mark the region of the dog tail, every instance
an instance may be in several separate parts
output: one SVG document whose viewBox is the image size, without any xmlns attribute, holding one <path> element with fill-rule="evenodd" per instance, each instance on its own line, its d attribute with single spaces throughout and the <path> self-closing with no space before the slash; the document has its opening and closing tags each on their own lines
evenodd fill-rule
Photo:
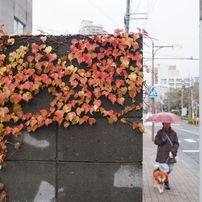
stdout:
<svg viewBox="0 0 202 202">
<path fill-rule="evenodd" d="M 159 164 L 157 163 L 155 163 L 154 166 L 154 171 L 161 170 L 159 168 Z"/>
</svg>

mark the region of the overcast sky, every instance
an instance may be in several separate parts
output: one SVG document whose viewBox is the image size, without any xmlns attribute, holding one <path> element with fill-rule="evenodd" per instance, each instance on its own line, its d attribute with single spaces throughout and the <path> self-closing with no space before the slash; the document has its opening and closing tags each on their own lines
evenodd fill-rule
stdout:
<svg viewBox="0 0 202 202">
<path fill-rule="evenodd" d="M 199 60 L 189 60 L 186 58 L 199 58 L 199 0 L 130 0 L 131 4 L 131 13 L 139 13 L 133 17 L 147 17 L 147 19 L 135 19 L 130 21 L 130 32 L 136 32 L 136 28 L 139 27 L 145 29 L 151 37 L 155 38 L 155 45 L 170 46 L 174 44 L 182 44 L 183 48 L 182 50 L 173 50 L 170 48 L 164 48 L 158 51 L 155 56 L 157 58 L 180 58 L 173 60 L 164 60 L 156 59 L 155 64 L 176 65 L 179 70 L 182 77 L 193 76 L 199 76 Z M 51 34 L 57 35 L 66 34 L 77 34 L 82 20 L 92 20 L 94 25 L 101 24 L 108 33 L 112 34 L 116 28 L 124 29 L 124 15 L 126 12 L 126 6 L 127 0 L 46 0 L 33 0 L 33 34 L 40 34 L 35 30 L 40 29 Z M 151 58 L 151 40 L 145 40 L 145 43 L 149 46 L 144 48 L 144 57 Z M 145 60 L 145 64 L 149 66 L 151 65 L 151 60 Z M 146 13 L 146 15 L 140 15 L 140 13 Z"/>
</svg>

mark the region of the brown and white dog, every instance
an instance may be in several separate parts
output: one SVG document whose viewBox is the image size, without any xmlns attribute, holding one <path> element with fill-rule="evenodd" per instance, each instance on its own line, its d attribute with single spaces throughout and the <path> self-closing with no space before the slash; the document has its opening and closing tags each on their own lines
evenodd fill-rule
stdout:
<svg viewBox="0 0 202 202">
<path fill-rule="evenodd" d="M 154 186 L 155 187 L 157 187 L 159 191 L 159 193 L 163 193 L 164 189 L 164 185 L 166 181 L 167 183 L 168 179 L 168 174 L 166 172 L 162 171 L 160 171 L 158 165 L 155 165 L 154 168 L 153 177 L 155 181 Z"/>
</svg>

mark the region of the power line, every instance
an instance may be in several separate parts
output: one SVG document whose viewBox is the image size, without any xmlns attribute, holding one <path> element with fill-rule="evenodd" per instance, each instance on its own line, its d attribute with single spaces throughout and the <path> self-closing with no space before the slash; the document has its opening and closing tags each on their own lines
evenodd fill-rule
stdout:
<svg viewBox="0 0 202 202">
<path fill-rule="evenodd" d="M 108 18 L 115 24 L 120 28 L 123 28 L 116 22 L 108 15 L 102 10 L 97 6 L 89 0 L 87 1 L 89 2 L 95 7 Z"/>
</svg>

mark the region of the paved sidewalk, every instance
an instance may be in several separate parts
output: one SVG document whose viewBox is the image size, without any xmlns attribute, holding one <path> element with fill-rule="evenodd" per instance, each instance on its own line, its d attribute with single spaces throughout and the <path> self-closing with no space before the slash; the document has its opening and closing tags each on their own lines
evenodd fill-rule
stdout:
<svg viewBox="0 0 202 202">
<path fill-rule="evenodd" d="M 153 187 L 154 182 L 152 177 L 153 171 L 153 166 L 155 162 L 156 152 L 157 147 L 152 140 L 151 133 L 146 130 L 146 133 L 143 134 L 143 202 L 164 202 L 162 201 L 171 202 L 199 202 L 199 164 L 187 155 L 180 150 L 178 151 L 179 161 L 175 165 L 173 170 L 169 176 L 169 180 L 171 189 L 169 190 L 165 190 L 161 195 L 156 188 Z"/>
</svg>

